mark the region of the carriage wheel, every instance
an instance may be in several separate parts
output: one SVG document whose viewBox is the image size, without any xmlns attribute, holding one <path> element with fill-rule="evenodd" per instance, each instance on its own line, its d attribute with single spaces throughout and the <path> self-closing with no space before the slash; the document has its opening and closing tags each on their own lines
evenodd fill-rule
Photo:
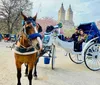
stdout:
<svg viewBox="0 0 100 85">
<path fill-rule="evenodd" d="M 51 65 L 52 69 L 54 69 L 55 59 L 55 45 L 52 45 L 52 49 L 51 56 L 52 60 L 51 58 Z"/>
<path fill-rule="evenodd" d="M 77 55 L 69 53 L 69 57 L 71 60 L 73 62 L 77 64 L 80 64 L 84 62 L 83 58 L 82 60 L 82 55 L 80 54 L 75 54 Z"/>
<path fill-rule="evenodd" d="M 97 71 L 100 70 L 100 49 L 99 44 L 95 43 L 92 44 L 87 48 L 85 52 L 84 57 L 85 64 L 87 67 L 88 68 L 93 71 Z"/>
</svg>

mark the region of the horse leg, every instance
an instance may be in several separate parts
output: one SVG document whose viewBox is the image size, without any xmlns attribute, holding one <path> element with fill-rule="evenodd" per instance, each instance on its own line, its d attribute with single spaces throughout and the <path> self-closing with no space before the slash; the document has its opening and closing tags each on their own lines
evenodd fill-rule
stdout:
<svg viewBox="0 0 100 85">
<path fill-rule="evenodd" d="M 28 75 L 29 85 L 32 85 L 32 75 L 33 67 L 33 63 L 29 63 L 31 64 L 28 64 L 28 70 L 29 74 Z"/>
<path fill-rule="evenodd" d="M 25 64 L 26 69 L 25 70 L 25 76 L 28 76 L 28 64 Z"/>
<path fill-rule="evenodd" d="M 17 78 L 18 82 L 17 85 L 21 85 L 20 79 L 21 77 L 21 69 L 17 69 Z"/>
<path fill-rule="evenodd" d="M 33 74 L 35 81 L 37 78 L 37 69 L 36 69 L 38 61 L 37 61 L 34 68 L 34 74 Z"/>
<path fill-rule="evenodd" d="M 17 79 L 18 81 L 17 85 L 21 85 L 21 80 L 20 82 L 21 76 L 21 63 L 16 63 L 17 71 Z"/>
</svg>

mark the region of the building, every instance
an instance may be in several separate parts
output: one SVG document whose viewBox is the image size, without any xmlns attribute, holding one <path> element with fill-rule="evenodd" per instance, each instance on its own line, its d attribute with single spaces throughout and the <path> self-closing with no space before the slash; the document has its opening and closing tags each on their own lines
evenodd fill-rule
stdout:
<svg viewBox="0 0 100 85">
<path fill-rule="evenodd" d="M 70 4 L 69 7 L 67 11 L 67 14 L 65 8 L 64 10 L 63 2 L 60 9 L 58 12 L 58 22 L 62 22 L 63 23 L 63 27 L 64 29 L 73 28 L 74 27 L 73 16 L 73 12 Z"/>
</svg>

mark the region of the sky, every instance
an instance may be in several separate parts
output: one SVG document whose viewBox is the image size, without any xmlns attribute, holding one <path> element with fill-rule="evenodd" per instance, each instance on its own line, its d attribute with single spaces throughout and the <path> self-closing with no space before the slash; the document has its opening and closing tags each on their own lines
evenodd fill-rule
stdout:
<svg viewBox="0 0 100 85">
<path fill-rule="evenodd" d="M 73 20 L 75 24 L 75 25 L 79 25 L 81 23 L 86 23 L 100 20 L 100 9 L 99 11 L 100 7 L 100 0 L 31 0 L 33 3 L 33 8 L 31 14 L 34 15 L 37 11 L 38 13 L 38 18 L 47 17 L 51 17 L 57 20 L 58 18 L 58 10 L 60 9 L 62 2 L 64 5 L 64 9 L 67 10 L 70 4 L 71 4 L 71 5 L 73 12 L 73 18 L 74 16 Z"/>
</svg>

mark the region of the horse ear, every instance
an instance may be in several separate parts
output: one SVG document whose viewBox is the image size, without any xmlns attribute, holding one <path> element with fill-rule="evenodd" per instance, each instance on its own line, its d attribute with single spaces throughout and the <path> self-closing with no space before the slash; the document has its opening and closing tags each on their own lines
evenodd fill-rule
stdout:
<svg viewBox="0 0 100 85">
<path fill-rule="evenodd" d="M 32 18 L 36 21 L 37 16 L 37 12 L 36 15 Z"/>
<path fill-rule="evenodd" d="M 40 24 L 37 25 L 39 26 L 38 31 L 39 33 L 42 32 L 42 26 L 41 28 Z"/>
<path fill-rule="evenodd" d="M 23 13 L 22 11 L 21 14 L 25 21 L 27 18 Z"/>
</svg>

